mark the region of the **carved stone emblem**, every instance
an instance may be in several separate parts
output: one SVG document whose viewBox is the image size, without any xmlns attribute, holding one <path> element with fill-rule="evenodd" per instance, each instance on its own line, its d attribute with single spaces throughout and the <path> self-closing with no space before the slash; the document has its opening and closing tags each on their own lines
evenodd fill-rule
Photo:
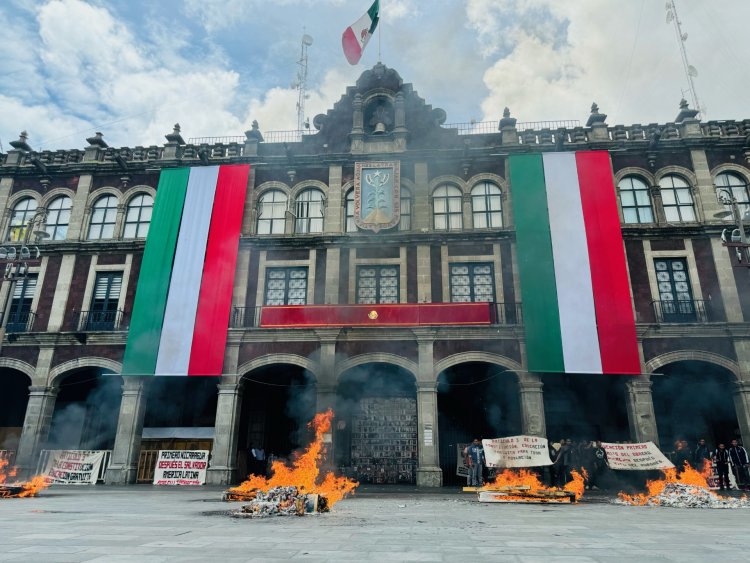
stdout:
<svg viewBox="0 0 750 563">
<path fill-rule="evenodd" d="M 400 217 L 400 161 L 391 162 L 371 162 L 363 163 L 359 162 L 355 164 L 354 218 L 356 225 L 361 229 L 377 231 L 391 228 L 398 224 Z"/>
</svg>

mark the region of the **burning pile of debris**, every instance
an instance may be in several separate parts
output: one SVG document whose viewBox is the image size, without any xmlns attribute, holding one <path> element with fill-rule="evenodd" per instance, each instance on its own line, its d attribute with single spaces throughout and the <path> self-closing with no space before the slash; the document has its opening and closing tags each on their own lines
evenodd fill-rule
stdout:
<svg viewBox="0 0 750 563">
<path fill-rule="evenodd" d="M 585 471 L 582 470 L 583 475 L 575 470 L 571 471 L 572 480 L 562 488 L 547 487 L 539 479 L 538 475 L 528 470 L 506 470 L 496 476 L 495 481 L 477 489 L 465 488 L 465 490 L 476 490 L 479 502 L 506 503 L 576 503 L 583 495 L 585 484 Z"/>
<path fill-rule="evenodd" d="M 228 501 L 246 501 L 251 502 L 237 515 L 263 516 L 282 515 L 303 515 L 307 513 L 327 512 L 332 506 L 354 490 L 359 484 L 344 477 L 337 477 L 330 471 L 321 479 L 319 478 L 324 452 L 324 436 L 330 432 L 333 412 L 330 408 L 327 412 L 316 414 L 310 426 L 315 431 L 315 438 L 308 448 L 294 460 L 291 466 L 279 461 L 272 463 L 272 477 L 252 476 L 245 482 L 225 492 L 224 499 Z"/>
<path fill-rule="evenodd" d="M 703 472 L 696 471 L 686 462 L 682 471 L 678 476 L 675 468 L 662 471 L 663 479 L 648 481 L 646 485 L 647 489 L 646 493 L 631 495 L 621 492 L 613 503 L 637 506 L 657 506 L 677 508 L 710 508 L 714 509 L 733 508 L 750 508 L 750 501 L 744 496 L 740 499 L 723 497 L 710 490 L 706 479 L 711 473 L 710 462 L 706 462 Z"/>
<path fill-rule="evenodd" d="M 10 468 L 8 460 L 0 459 L 0 498 L 11 498 L 32 497 L 36 496 L 39 492 L 49 486 L 47 478 L 43 476 L 35 476 L 30 481 L 24 482 L 10 482 L 10 479 L 15 479 L 17 470 L 15 467 Z"/>
</svg>

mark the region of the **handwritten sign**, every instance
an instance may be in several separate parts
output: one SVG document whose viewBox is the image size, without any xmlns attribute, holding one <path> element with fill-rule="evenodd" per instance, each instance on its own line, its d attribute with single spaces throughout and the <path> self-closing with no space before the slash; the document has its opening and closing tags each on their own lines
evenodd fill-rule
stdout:
<svg viewBox="0 0 750 563">
<path fill-rule="evenodd" d="M 471 443 L 460 443 L 456 445 L 457 450 L 456 455 L 457 453 L 457 464 L 456 475 L 460 477 L 467 477 L 469 474 L 469 467 L 466 463 L 466 457 L 463 453 L 465 449 Z"/>
<path fill-rule="evenodd" d="M 642 470 L 665 469 L 674 468 L 674 465 L 663 454 L 653 442 L 644 442 L 646 443 L 627 444 L 601 443 L 607 454 L 609 468 L 617 470 Z"/>
<path fill-rule="evenodd" d="M 520 468 L 552 465 L 548 448 L 548 439 L 539 437 L 522 435 L 510 437 L 482 440 L 487 466 L 501 468 Z"/>
<path fill-rule="evenodd" d="M 156 464 L 153 485 L 201 485 L 205 484 L 207 466 L 208 466 L 209 451 L 205 450 L 160 450 Z"/>
<path fill-rule="evenodd" d="M 104 456 L 104 451 L 66 450 L 59 450 L 50 455 L 44 472 L 53 484 L 80 485 L 96 484 Z"/>
</svg>

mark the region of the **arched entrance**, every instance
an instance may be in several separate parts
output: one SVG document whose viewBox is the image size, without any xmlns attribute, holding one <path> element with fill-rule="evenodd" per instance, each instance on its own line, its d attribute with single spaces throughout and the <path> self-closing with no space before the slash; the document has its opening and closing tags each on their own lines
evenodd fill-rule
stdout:
<svg viewBox="0 0 750 563">
<path fill-rule="evenodd" d="M 664 451 L 673 451 L 675 440 L 687 440 L 692 448 L 698 439 L 705 438 L 710 448 L 714 448 L 720 441 L 726 444 L 734 438 L 740 439 L 738 423 L 733 399 L 734 383 L 734 375 L 725 368 L 709 362 L 695 361 L 678 361 L 661 366 L 656 373 L 651 376 L 653 401 L 660 444 Z"/>
<path fill-rule="evenodd" d="M 75 370 L 60 376 L 57 380 L 59 388 L 52 419 L 49 435 L 45 449 L 79 449 L 92 450 L 113 449 L 122 394 L 122 377 L 102 368 L 90 367 Z"/>
<path fill-rule="evenodd" d="M 626 376 L 579 374 L 544 374 L 542 377 L 547 437 L 554 442 L 568 438 L 578 441 L 598 440 L 612 442 L 630 440 L 627 413 Z"/>
<path fill-rule="evenodd" d="M 438 376 L 437 388 L 438 394 L 438 417 L 440 460 L 444 484 L 457 484 L 467 479 L 456 474 L 459 451 L 474 438 L 494 438 L 521 434 L 521 422 L 518 385 L 516 374 L 494 364 L 479 362 L 468 362 L 456 365 L 441 372 Z"/>
<path fill-rule="evenodd" d="M 0 368 L 0 386 L 3 391 L 0 395 L 0 451 L 16 452 L 22 431 L 29 395 L 29 387 L 31 382 L 28 376 L 20 371 L 8 368 Z"/>
<path fill-rule="evenodd" d="M 418 460 L 416 383 L 413 374 L 401 367 L 392 364 L 375 362 L 359 365 L 343 372 L 340 377 L 337 391 L 336 414 L 334 440 L 334 458 L 337 464 L 346 474 L 364 483 L 391 484 L 410 484 L 416 482 L 416 472 Z"/>
<path fill-rule="evenodd" d="M 243 393 L 238 450 L 238 464 L 242 478 L 252 472 L 249 461 L 249 452 L 252 447 L 264 448 L 267 457 L 287 458 L 296 450 L 305 446 L 309 442 L 310 436 L 307 425 L 315 414 L 316 398 L 316 384 L 314 375 L 302 367 L 290 364 L 271 364 L 252 370 L 243 376 Z"/>
</svg>

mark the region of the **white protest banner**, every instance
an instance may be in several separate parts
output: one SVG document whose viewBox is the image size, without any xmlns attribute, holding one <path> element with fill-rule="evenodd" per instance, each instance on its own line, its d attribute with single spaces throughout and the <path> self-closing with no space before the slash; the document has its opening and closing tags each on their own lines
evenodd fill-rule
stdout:
<svg viewBox="0 0 750 563">
<path fill-rule="evenodd" d="M 50 452 L 44 474 L 50 478 L 52 484 L 80 485 L 96 484 L 98 479 L 105 452 L 101 451 L 69 450 L 59 450 Z"/>
<path fill-rule="evenodd" d="M 510 437 L 482 440 L 486 460 L 488 467 L 509 468 L 522 468 L 552 465 L 548 449 L 548 439 L 539 437 L 522 435 Z"/>
<path fill-rule="evenodd" d="M 208 466 L 209 451 L 205 450 L 160 450 L 156 464 L 153 485 L 201 485 L 205 484 L 207 466 Z"/>
<path fill-rule="evenodd" d="M 460 443 L 456 445 L 457 451 L 457 464 L 456 475 L 460 477 L 468 477 L 469 471 L 469 467 L 466 463 L 466 457 L 463 452 L 465 448 L 470 444 L 468 443 Z"/>
<path fill-rule="evenodd" d="M 672 462 L 668 460 L 653 442 L 630 444 L 601 443 L 607 454 L 609 468 L 616 470 L 642 470 L 665 469 L 674 468 Z"/>
</svg>

